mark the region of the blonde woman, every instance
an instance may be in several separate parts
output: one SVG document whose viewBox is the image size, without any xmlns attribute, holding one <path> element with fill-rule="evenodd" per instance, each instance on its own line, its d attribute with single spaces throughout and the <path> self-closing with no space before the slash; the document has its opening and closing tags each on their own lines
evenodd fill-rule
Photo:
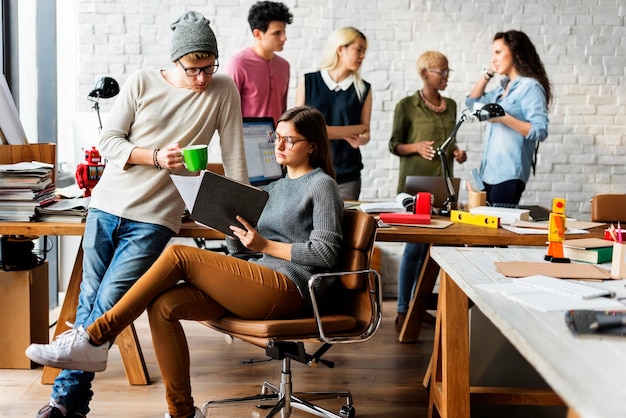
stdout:
<svg viewBox="0 0 626 418">
<path fill-rule="evenodd" d="M 372 94 L 370 84 L 361 78 L 360 70 L 367 48 L 367 39 L 362 32 L 352 27 L 342 27 L 331 34 L 324 50 L 319 71 L 305 74 L 298 84 L 296 98 L 296 105 L 307 105 L 317 108 L 324 116 L 327 126 L 327 133 L 331 143 L 333 163 L 341 195 L 344 200 L 359 200 L 361 186 L 361 172 L 363 165 L 359 147 L 370 141 L 370 124 L 372 104 Z"/>
</svg>

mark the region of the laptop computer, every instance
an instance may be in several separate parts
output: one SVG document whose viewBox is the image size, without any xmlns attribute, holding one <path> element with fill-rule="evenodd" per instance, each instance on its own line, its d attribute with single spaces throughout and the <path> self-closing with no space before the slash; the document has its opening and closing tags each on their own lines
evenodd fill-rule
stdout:
<svg viewBox="0 0 626 418">
<path fill-rule="evenodd" d="M 419 192 L 430 192 L 434 199 L 432 207 L 441 208 L 448 196 L 446 184 L 446 179 L 442 176 L 406 176 L 405 192 L 413 196 Z M 460 178 L 452 178 L 452 183 L 454 191 L 458 199 L 460 185 Z"/>
<path fill-rule="evenodd" d="M 272 117 L 243 117 L 243 132 L 244 144 L 249 180 L 250 184 L 254 186 L 262 186 L 270 183 L 283 177 L 282 167 L 276 161 L 274 151 L 274 145 L 270 140 L 269 134 L 275 130 L 274 121 Z"/>
</svg>

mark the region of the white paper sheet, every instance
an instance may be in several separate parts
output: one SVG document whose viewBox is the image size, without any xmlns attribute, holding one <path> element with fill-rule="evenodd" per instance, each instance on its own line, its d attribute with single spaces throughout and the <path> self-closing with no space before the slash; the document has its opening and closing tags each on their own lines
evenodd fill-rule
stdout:
<svg viewBox="0 0 626 418">
<path fill-rule="evenodd" d="M 14 101 L 4 75 L 0 73 L 0 129 L 4 137 L 8 143 L 13 145 L 28 144 L 28 141 L 24 130 Z"/>
<path fill-rule="evenodd" d="M 183 200 L 188 210 L 191 212 L 195 203 L 202 180 L 203 172 L 202 172 L 197 176 L 192 176 L 170 175 L 172 180 Z"/>
<path fill-rule="evenodd" d="M 526 235 L 546 235 L 546 241 L 547 239 L 547 230 L 543 229 L 532 228 L 516 227 L 509 225 L 501 225 L 502 228 L 508 230 L 517 234 Z M 586 234 L 590 231 L 579 229 L 567 229 L 565 234 Z"/>
</svg>

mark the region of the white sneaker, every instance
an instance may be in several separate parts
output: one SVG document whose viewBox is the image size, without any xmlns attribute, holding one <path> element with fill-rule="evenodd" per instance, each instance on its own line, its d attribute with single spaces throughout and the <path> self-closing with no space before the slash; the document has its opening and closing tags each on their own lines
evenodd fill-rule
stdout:
<svg viewBox="0 0 626 418">
<path fill-rule="evenodd" d="M 89 336 L 82 326 L 76 328 L 70 323 L 66 324 L 72 328 L 59 335 L 49 344 L 32 344 L 27 348 L 25 353 L 27 357 L 39 364 L 64 369 L 80 370 L 92 372 L 97 372 L 105 370 L 110 346 L 109 342 L 99 346 L 92 345 L 89 341 Z"/>
<path fill-rule="evenodd" d="M 205 418 L 205 415 L 201 412 L 199 408 L 196 407 L 195 409 L 195 413 L 193 417 L 194 418 Z M 165 413 L 164 418 L 171 418 L 171 416 L 169 413 Z"/>
</svg>

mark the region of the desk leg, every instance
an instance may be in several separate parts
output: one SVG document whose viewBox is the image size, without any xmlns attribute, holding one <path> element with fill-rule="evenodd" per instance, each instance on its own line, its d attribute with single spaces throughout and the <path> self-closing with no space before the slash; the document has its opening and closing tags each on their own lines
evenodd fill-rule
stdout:
<svg viewBox="0 0 626 418">
<path fill-rule="evenodd" d="M 436 328 L 439 335 L 435 335 L 435 343 L 433 350 L 429 406 L 429 417 L 438 412 L 442 418 L 470 418 L 469 342 L 468 300 L 464 293 L 444 271 L 440 284 L 439 303 Z"/>
<path fill-rule="evenodd" d="M 118 346 L 128 380 L 131 385 L 148 385 L 150 380 L 146 364 L 138 340 L 136 331 L 132 323 L 121 332 L 118 336 L 115 341 Z"/>
<path fill-rule="evenodd" d="M 439 273 L 439 265 L 430 258 L 430 251 L 431 245 L 418 279 L 413 297 L 410 302 L 408 311 L 401 331 L 399 335 L 399 341 L 402 343 L 416 342 L 420 333 L 422 324 L 427 308 L 430 299 Z"/>
<path fill-rule="evenodd" d="M 131 323 L 118 337 L 116 341 L 119 347 L 127 377 L 131 385 L 147 385 L 149 382 L 149 376 L 147 370 L 134 327 Z M 81 241 L 69 281 L 64 301 L 60 311 L 54 334 L 55 337 L 69 329 L 65 322 L 73 323 L 75 319 L 75 315 L 78 304 L 78 299 L 80 291 L 80 285 L 82 278 L 82 264 L 83 258 L 82 241 Z M 55 379 L 60 372 L 60 369 L 44 366 L 41 379 L 41 383 L 46 384 L 53 384 Z"/>
<path fill-rule="evenodd" d="M 569 408 L 567 413 L 567 417 L 565 418 L 580 418 L 580 416 L 576 411 L 571 408 Z"/>
</svg>

